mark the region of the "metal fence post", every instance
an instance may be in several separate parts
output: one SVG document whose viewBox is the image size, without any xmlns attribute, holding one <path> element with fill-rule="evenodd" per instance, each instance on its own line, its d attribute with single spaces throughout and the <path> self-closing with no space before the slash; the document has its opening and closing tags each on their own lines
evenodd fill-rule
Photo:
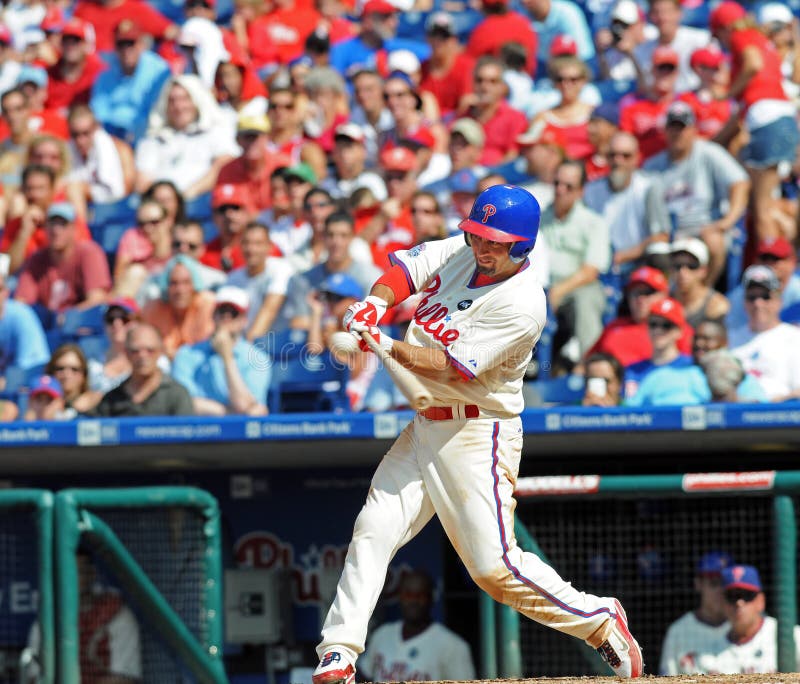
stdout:
<svg viewBox="0 0 800 684">
<path fill-rule="evenodd" d="M 796 672 L 794 628 L 797 623 L 797 609 L 796 598 L 797 528 L 794 503 L 790 496 L 781 495 L 774 498 L 775 577 L 775 601 L 778 624 L 777 640 L 778 644 L 778 672 Z"/>
<path fill-rule="evenodd" d="M 498 675 L 497 658 L 497 638 L 495 602 L 486 592 L 481 591 L 479 599 L 479 610 L 481 630 L 481 679 L 496 679 Z"/>
</svg>

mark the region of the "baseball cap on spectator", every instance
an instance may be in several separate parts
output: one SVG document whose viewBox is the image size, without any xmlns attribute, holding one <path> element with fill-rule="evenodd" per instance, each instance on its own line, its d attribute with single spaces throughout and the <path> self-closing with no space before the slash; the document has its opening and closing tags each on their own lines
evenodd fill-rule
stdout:
<svg viewBox="0 0 800 684">
<path fill-rule="evenodd" d="M 364 131 L 359 125 L 351 122 L 347 122 L 336 126 L 334 138 L 346 138 L 353 141 L 363 143 L 366 138 Z"/>
<path fill-rule="evenodd" d="M 237 120 L 237 132 L 240 133 L 250 132 L 255 133 L 268 133 L 270 129 L 270 123 L 267 115 L 244 114 L 240 114 Z"/>
<path fill-rule="evenodd" d="M 752 286 L 760 286 L 765 288 L 770 291 L 776 291 L 780 290 L 780 283 L 774 271 L 766 265 L 754 265 L 749 267 L 744 271 L 742 279 L 743 287 L 746 289 Z"/>
<path fill-rule="evenodd" d="M 456 36 L 455 23 L 450 13 L 441 12 L 435 12 L 429 15 L 425 23 L 425 30 L 426 34 L 430 35 L 434 33 L 440 33 L 452 36 Z"/>
<path fill-rule="evenodd" d="M 69 222 L 75 221 L 76 213 L 72 204 L 68 202 L 57 202 L 50 205 L 46 213 L 46 218 L 61 218 Z"/>
<path fill-rule="evenodd" d="M 633 271 L 629 278 L 626 289 L 638 284 L 644 284 L 656 291 L 668 293 L 669 288 L 669 284 L 667 279 L 661 271 L 655 268 L 647 266 L 643 266 Z"/>
<path fill-rule="evenodd" d="M 527 131 L 517 137 L 516 142 L 524 146 L 540 144 L 547 144 L 557 147 L 563 152 L 566 147 L 566 143 L 563 133 L 558 129 L 548 127 L 546 122 L 538 121 L 531 124 Z"/>
<path fill-rule="evenodd" d="M 417 167 L 417 158 L 413 151 L 405 147 L 399 146 L 383 149 L 380 155 L 380 164 L 386 171 L 409 171 Z"/>
<path fill-rule="evenodd" d="M 455 121 L 450 130 L 451 136 L 457 133 L 464 137 L 468 144 L 481 147 L 485 144 L 485 133 L 482 126 L 478 122 L 473 119 L 467 118 L 462 118 Z"/>
<path fill-rule="evenodd" d="M 314 61 L 311 56 L 303 54 L 289 61 L 287 65 L 290 70 L 296 67 L 301 66 L 309 68 L 313 68 L 314 64 Z"/>
<path fill-rule="evenodd" d="M 776 2 L 768 2 L 760 7 L 757 13 L 757 20 L 760 25 L 780 24 L 787 25 L 792 23 L 793 19 L 793 15 L 789 7 L 782 3 Z"/>
<path fill-rule="evenodd" d="M 225 305 L 230 305 L 237 309 L 240 313 L 247 313 L 249 306 L 249 297 L 247 292 L 241 288 L 230 285 L 226 285 L 219 288 L 215 294 L 215 308 Z"/>
<path fill-rule="evenodd" d="M 390 52 L 388 56 L 387 67 L 390 72 L 399 71 L 409 74 L 413 74 L 419 71 L 421 67 L 420 61 L 414 53 L 409 50 L 403 49 Z"/>
<path fill-rule="evenodd" d="M 711 12 L 709 16 L 709 27 L 713 33 L 720 29 L 725 28 L 745 18 L 746 12 L 743 6 L 738 3 L 731 0 L 725 0 L 715 7 Z"/>
<path fill-rule="evenodd" d="M 57 6 L 50 6 L 40 24 L 40 29 L 46 33 L 56 33 L 61 31 L 65 24 L 65 20 L 62 9 Z"/>
<path fill-rule="evenodd" d="M 614 103 L 608 102 L 602 102 L 596 107 L 595 107 L 590 116 L 591 119 L 601 119 L 619 127 L 619 109 Z"/>
<path fill-rule="evenodd" d="M 126 297 L 116 297 L 108 301 L 106 305 L 106 312 L 114 308 L 118 308 L 130 314 L 139 314 L 139 306 L 135 299 Z"/>
<path fill-rule="evenodd" d="M 701 266 L 708 266 L 709 258 L 709 252 L 708 248 L 704 242 L 697 238 L 690 237 L 677 240 L 672 243 L 671 252 L 673 254 L 684 252 L 689 254 L 697 259 Z"/>
<path fill-rule="evenodd" d="M 724 590 L 733 589 L 742 589 L 757 592 L 762 592 L 762 587 L 759 574 L 755 567 L 747 565 L 733 565 L 722 569 L 721 574 L 722 584 Z"/>
<path fill-rule="evenodd" d="M 683 307 L 679 302 L 669 297 L 667 297 L 653 303 L 649 311 L 649 317 L 659 317 L 668 321 L 677 327 L 682 328 L 685 326 L 685 321 Z"/>
<path fill-rule="evenodd" d="M 795 250 L 789 241 L 784 237 L 776 237 L 763 240 L 759 242 L 756 251 L 757 257 L 770 256 L 780 259 L 786 259 L 795 256 Z"/>
<path fill-rule="evenodd" d="M 7 45 L 11 45 L 13 40 L 12 35 L 9 29 L 4 24 L 0 24 L 0 43 Z"/>
<path fill-rule="evenodd" d="M 450 179 L 450 188 L 452 193 L 458 193 L 477 194 L 479 181 L 480 179 L 473 169 L 469 168 L 464 168 L 455 173 Z"/>
<path fill-rule="evenodd" d="M 142 29 L 133 20 L 125 18 L 120 21 L 115 28 L 114 33 L 114 37 L 116 41 L 137 41 L 142 35 Z"/>
<path fill-rule="evenodd" d="M 611 20 L 616 21 L 630 26 L 639 22 L 641 18 L 641 15 L 638 7 L 634 0 L 620 0 L 614 7 L 611 14 Z"/>
<path fill-rule="evenodd" d="M 549 53 L 551 57 L 564 56 L 574 56 L 578 54 L 578 47 L 575 39 L 571 36 L 565 34 L 561 34 L 554 37 L 551 43 Z"/>
<path fill-rule="evenodd" d="M 239 184 L 225 183 L 216 186 L 212 193 L 212 208 L 216 208 L 227 205 L 233 205 L 243 207 L 249 207 L 250 199 L 249 195 L 245 187 Z"/>
<path fill-rule="evenodd" d="M 702 575 L 719 576 L 723 569 L 733 565 L 733 559 L 731 555 L 725 552 L 715 551 L 710 551 L 703 555 L 699 560 L 696 567 L 696 575 Z"/>
<path fill-rule="evenodd" d="M 23 85 L 30 82 L 39 88 L 43 88 L 47 87 L 49 79 L 45 69 L 31 64 L 22 64 L 18 75 L 17 82 L 18 85 Z"/>
<path fill-rule="evenodd" d="M 422 148 L 432 149 L 435 145 L 435 139 L 429 128 L 424 127 L 419 127 L 414 133 L 407 135 L 401 139 L 401 144 L 406 143 L 410 143 L 410 147 L 415 150 Z"/>
<path fill-rule="evenodd" d="M 284 176 L 287 181 L 293 178 L 315 185 L 317 181 L 315 172 L 309 164 L 305 162 L 301 162 L 286 169 Z"/>
<path fill-rule="evenodd" d="M 332 294 L 338 297 L 347 298 L 361 299 L 363 295 L 363 289 L 359 283 L 349 275 L 340 272 L 332 274 L 323 281 L 318 288 L 320 293 Z"/>
<path fill-rule="evenodd" d="M 653 66 L 658 66 L 664 64 L 670 64 L 677 67 L 679 63 L 679 55 L 673 48 L 666 46 L 658 46 L 653 52 L 651 61 L 652 61 Z"/>
<path fill-rule="evenodd" d="M 61 398 L 64 396 L 63 389 L 59 381 L 55 378 L 49 375 L 41 375 L 31 388 L 29 394 L 31 398 L 39 394 L 44 394 L 49 395 L 52 399 Z"/>
<path fill-rule="evenodd" d="M 695 70 L 701 67 L 705 67 L 713 69 L 719 68 L 725 62 L 725 54 L 713 46 L 710 46 L 698 49 L 693 52 L 690 59 L 690 67 Z"/>
<path fill-rule="evenodd" d="M 367 0 L 361 11 L 361 17 L 364 17 L 370 14 L 376 13 L 377 14 L 393 14 L 398 11 L 396 7 L 386 0 Z"/>
<path fill-rule="evenodd" d="M 422 105 L 422 99 L 418 91 L 417 86 L 411 78 L 406 72 L 399 70 L 391 71 L 386 79 L 386 82 L 393 79 L 400 80 L 406 84 L 416 99 L 416 108 L 420 109 Z"/>
<path fill-rule="evenodd" d="M 671 104 L 667 110 L 666 119 L 666 125 L 675 124 L 679 124 L 685 127 L 695 125 L 696 121 L 696 117 L 693 109 L 688 103 L 681 101 L 676 101 Z"/>
<path fill-rule="evenodd" d="M 62 36 L 72 36 L 84 41 L 87 40 L 88 34 L 87 24 L 80 19 L 75 17 L 73 17 L 63 25 L 61 32 Z"/>
</svg>

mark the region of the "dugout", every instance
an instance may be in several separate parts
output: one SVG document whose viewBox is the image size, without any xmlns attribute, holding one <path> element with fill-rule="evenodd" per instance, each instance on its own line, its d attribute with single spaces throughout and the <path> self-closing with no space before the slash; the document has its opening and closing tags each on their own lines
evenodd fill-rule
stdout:
<svg viewBox="0 0 800 684">
<path fill-rule="evenodd" d="M 319 621 L 327 607 L 355 518 L 365 496 L 373 468 L 410 415 L 403 414 L 278 416 L 255 420 L 234 418 L 215 421 L 119 420 L 16 426 L 0 429 L 2 452 L 1 486 L 57 491 L 67 487 L 99 488 L 186 484 L 209 492 L 220 502 L 224 565 L 228 569 L 241 564 L 280 571 L 283 590 L 294 598 L 283 622 L 286 630 L 273 654 L 276 681 L 287 681 L 290 667 L 312 662 Z M 786 407 L 736 407 L 604 411 L 570 408 L 526 411 L 522 476 L 677 474 L 688 472 L 785 470 L 795 468 L 800 447 L 800 412 Z M 442 581 L 438 615 L 471 643 L 479 671 L 484 671 L 478 593 L 452 551 L 435 520 L 398 557 L 387 580 L 388 594 L 376 613 L 376 623 L 394 616 L 393 595 L 403 568 L 422 566 Z M 530 530 L 547 548 L 553 535 L 585 544 L 614 545 L 614 539 L 598 529 L 601 503 L 576 503 L 567 500 L 520 503 L 520 519 L 555 531 Z M 641 556 L 652 561 L 649 577 L 630 577 L 638 589 L 637 605 L 657 587 L 660 614 L 692 605 L 685 570 L 673 565 L 690 559 L 709 536 L 704 528 L 695 528 L 687 513 L 674 509 L 682 534 L 695 534 L 693 545 L 670 557 L 671 566 L 659 566 L 657 553 Z M 727 518 L 752 528 L 755 542 L 736 547 L 769 575 L 773 564 L 768 552 L 771 541 L 766 502 L 753 500 L 749 495 L 704 503 L 699 511 L 713 522 L 723 509 Z M 18 641 L 26 628 L 33 600 L 18 577 L 1 578 L 0 618 L 0 641 Z M 265 681 L 263 646 L 228 645 L 226 663 L 231 681 Z M 664 533 L 652 522 L 666 504 L 655 502 L 649 506 L 621 500 L 611 505 L 610 526 L 638 525 L 657 540 Z M 564 555 L 563 546 L 552 557 L 557 569 L 576 582 L 603 579 L 602 562 L 594 576 L 582 561 Z M 525 674 L 545 674 L 524 658 L 526 649 L 552 650 L 546 637 L 533 632 L 522 645 Z M 648 638 L 655 639 L 661 623 L 651 620 L 647 626 Z M 666 576 L 680 589 L 667 596 Z M 640 549 L 629 560 L 638 568 Z"/>
</svg>

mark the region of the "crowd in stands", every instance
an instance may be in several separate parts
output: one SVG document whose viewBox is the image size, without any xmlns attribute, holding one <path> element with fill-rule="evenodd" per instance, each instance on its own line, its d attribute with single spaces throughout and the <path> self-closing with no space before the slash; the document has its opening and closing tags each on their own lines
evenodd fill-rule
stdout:
<svg viewBox="0 0 800 684">
<path fill-rule="evenodd" d="M 396 251 L 455 235 L 479 191 L 506 182 L 530 189 L 542 206 L 542 224 L 530 262 L 548 295 L 549 322 L 529 369 L 528 404 L 562 401 L 593 406 L 653 406 L 728 401 L 780 402 L 800 398 L 800 276 L 797 272 L 800 72 L 800 23 L 783 3 L 704 3 L 670 0 L 301 0 L 19 0 L 0 11 L 0 420 L 70 419 L 80 415 L 255 415 L 292 410 L 384 410 L 405 405 L 372 354 L 361 355 L 346 370 L 326 349 L 348 305 L 364 297 Z M 413 298 L 381 322 L 398 336 L 414 315 Z M 550 392 L 561 377 L 583 377 L 579 392 Z M 291 389 L 315 383 L 320 386 L 290 402 Z"/>
</svg>

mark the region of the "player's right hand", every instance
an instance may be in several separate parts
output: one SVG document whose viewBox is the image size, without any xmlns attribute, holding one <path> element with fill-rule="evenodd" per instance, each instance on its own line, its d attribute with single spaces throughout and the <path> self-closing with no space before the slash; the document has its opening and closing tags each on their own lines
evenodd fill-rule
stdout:
<svg viewBox="0 0 800 684">
<path fill-rule="evenodd" d="M 370 295 L 365 300 L 354 303 L 347 309 L 343 317 L 343 325 L 346 330 L 357 335 L 362 332 L 370 332 L 372 328 L 377 327 L 378 323 L 383 317 L 389 304 L 384 300 L 378 297 Z"/>
</svg>

